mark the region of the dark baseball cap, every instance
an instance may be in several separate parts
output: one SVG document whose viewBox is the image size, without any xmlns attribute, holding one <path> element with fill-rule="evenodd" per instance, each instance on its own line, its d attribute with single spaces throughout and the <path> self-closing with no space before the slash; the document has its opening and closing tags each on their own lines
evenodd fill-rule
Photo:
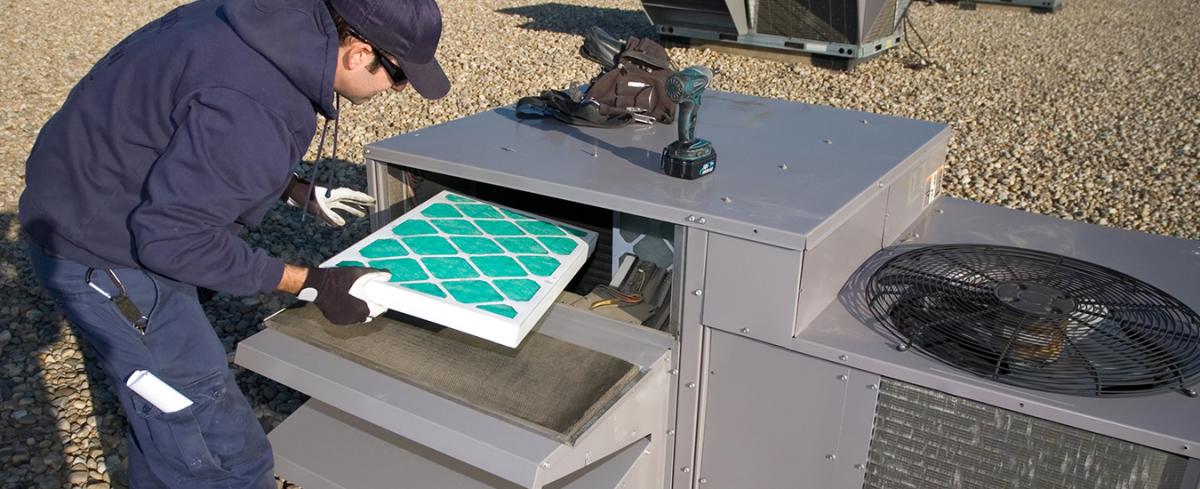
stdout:
<svg viewBox="0 0 1200 489">
<path fill-rule="evenodd" d="M 414 89 L 422 96 L 428 99 L 437 99 L 446 95 L 450 88 L 450 82 L 434 56 L 440 38 L 442 27 L 440 10 L 434 0 L 329 0 L 334 8 L 350 26 L 369 43 L 394 58 Z"/>
</svg>

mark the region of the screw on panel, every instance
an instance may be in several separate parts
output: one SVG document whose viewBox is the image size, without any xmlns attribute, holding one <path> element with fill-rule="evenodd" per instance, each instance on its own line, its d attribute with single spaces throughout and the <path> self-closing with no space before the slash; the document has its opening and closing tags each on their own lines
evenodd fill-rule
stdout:
<svg viewBox="0 0 1200 489">
<path fill-rule="evenodd" d="M 365 149 L 364 152 L 366 154 L 371 154 L 371 149 Z"/>
<path fill-rule="evenodd" d="M 706 484 L 708 482 L 707 478 L 702 478 L 704 477 L 700 478 L 698 482 L 702 484 Z"/>
<path fill-rule="evenodd" d="M 681 468 L 680 471 L 684 473 L 690 473 L 691 471 L 691 470 L 690 466 L 685 466 Z"/>
<path fill-rule="evenodd" d="M 869 123 L 868 120 L 864 119 L 859 121 L 861 122 L 860 123 L 864 125 L 867 125 Z"/>
<path fill-rule="evenodd" d="M 695 221 L 699 224 L 704 224 L 706 223 L 706 219 L 704 217 L 700 217 Z"/>
<path fill-rule="evenodd" d="M 725 203 L 732 203 L 732 198 L 728 196 L 724 196 L 720 198 L 721 201 Z"/>
<path fill-rule="evenodd" d="M 667 372 L 671 375 L 676 375 L 680 372 L 678 371 L 680 370 L 672 368 L 674 369 L 671 369 Z"/>
<path fill-rule="evenodd" d="M 824 144 L 830 145 L 834 142 L 830 139 L 826 139 L 822 142 L 824 142 Z"/>
<path fill-rule="evenodd" d="M 545 461 L 541 464 L 543 468 L 549 468 L 551 464 L 550 463 L 549 461 Z"/>
<path fill-rule="evenodd" d="M 841 381 L 846 381 L 848 380 L 848 376 L 844 374 L 842 374 L 837 376 L 837 379 Z"/>
<path fill-rule="evenodd" d="M 694 215 L 690 215 L 685 219 L 689 222 L 695 222 L 697 218 L 698 217 Z"/>
<path fill-rule="evenodd" d="M 676 432 L 674 429 L 670 429 L 672 430 L 667 430 L 666 434 L 669 436 L 674 436 Z"/>
<path fill-rule="evenodd" d="M 839 355 L 838 359 L 841 361 L 846 361 L 849 359 L 848 355 L 842 354 L 843 355 Z"/>
<path fill-rule="evenodd" d="M 832 461 L 836 460 L 836 458 L 837 458 L 835 454 L 827 454 L 825 457 L 827 460 Z"/>
<path fill-rule="evenodd" d="M 694 382 L 690 382 L 686 384 L 686 387 L 690 389 L 694 389 L 696 387 L 696 383 Z"/>
<path fill-rule="evenodd" d="M 865 464 L 860 463 L 854 465 L 854 468 L 858 470 L 865 470 L 866 466 Z"/>
<path fill-rule="evenodd" d="M 878 389 L 880 387 L 876 384 L 868 384 L 867 388 L 873 391 Z"/>
<path fill-rule="evenodd" d="M 788 165 L 786 164 L 781 164 L 777 166 L 779 167 L 778 168 L 782 170 L 788 170 Z"/>
<path fill-rule="evenodd" d="M 944 209 L 939 208 L 935 210 L 939 214 L 944 214 Z M 1198 254 L 1200 254 L 1199 252 Z"/>
<path fill-rule="evenodd" d="M 703 293 L 702 289 L 697 289 L 693 291 L 693 295 L 698 296 L 702 296 L 703 294 Z"/>
<path fill-rule="evenodd" d="M 741 328 L 740 331 L 743 334 L 749 334 L 750 330 L 749 328 Z"/>
</svg>

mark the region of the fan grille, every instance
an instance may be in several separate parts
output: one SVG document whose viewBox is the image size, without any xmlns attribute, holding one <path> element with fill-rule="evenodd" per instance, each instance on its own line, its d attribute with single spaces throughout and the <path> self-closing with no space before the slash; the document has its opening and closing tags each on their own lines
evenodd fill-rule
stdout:
<svg viewBox="0 0 1200 489">
<path fill-rule="evenodd" d="M 888 260 L 867 282 L 867 299 L 872 315 L 901 340 L 902 351 L 912 347 L 947 364 L 1002 383 L 1044 391 L 1083 396 L 1129 396 L 1176 389 L 1195 398 L 1195 391 L 1187 387 L 1200 376 L 1200 317 L 1187 306 L 1157 288 L 1122 273 L 1090 263 L 1058 255 L 1010 247 L 973 245 L 936 245 L 911 250 Z"/>
</svg>

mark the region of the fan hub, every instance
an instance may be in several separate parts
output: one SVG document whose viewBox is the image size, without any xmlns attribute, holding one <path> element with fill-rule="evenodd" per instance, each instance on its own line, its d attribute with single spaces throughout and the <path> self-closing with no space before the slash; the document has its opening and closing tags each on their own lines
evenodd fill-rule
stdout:
<svg viewBox="0 0 1200 489">
<path fill-rule="evenodd" d="M 1037 316 L 1064 316 L 1074 311 L 1076 307 L 1075 301 L 1058 289 L 1037 283 L 1025 281 L 1011 281 L 999 283 L 995 288 L 994 292 L 997 298 L 1006 305 L 1021 312 Z"/>
</svg>

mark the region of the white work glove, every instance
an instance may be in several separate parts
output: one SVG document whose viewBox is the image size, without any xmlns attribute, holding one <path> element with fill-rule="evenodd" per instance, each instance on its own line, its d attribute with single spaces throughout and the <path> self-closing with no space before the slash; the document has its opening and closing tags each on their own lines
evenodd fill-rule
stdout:
<svg viewBox="0 0 1200 489">
<path fill-rule="evenodd" d="M 375 317 L 385 312 L 387 308 L 368 299 L 365 290 L 371 282 L 387 282 L 391 276 L 389 272 L 363 267 L 337 267 L 333 268 L 310 268 L 305 281 L 297 295 L 298 299 L 314 303 L 332 324 L 345 325 L 369 322 Z"/>
<path fill-rule="evenodd" d="M 375 203 L 375 199 L 367 194 L 347 188 L 336 188 L 331 190 L 321 186 L 312 186 L 313 194 L 308 197 L 308 210 L 320 217 L 327 223 L 336 227 L 345 226 L 346 220 L 335 211 L 341 211 L 355 217 L 362 217 L 366 215 L 366 209 Z M 299 207 L 305 203 L 305 193 L 310 187 L 309 182 L 294 175 L 293 181 L 289 186 L 286 193 L 288 205 Z"/>
</svg>

